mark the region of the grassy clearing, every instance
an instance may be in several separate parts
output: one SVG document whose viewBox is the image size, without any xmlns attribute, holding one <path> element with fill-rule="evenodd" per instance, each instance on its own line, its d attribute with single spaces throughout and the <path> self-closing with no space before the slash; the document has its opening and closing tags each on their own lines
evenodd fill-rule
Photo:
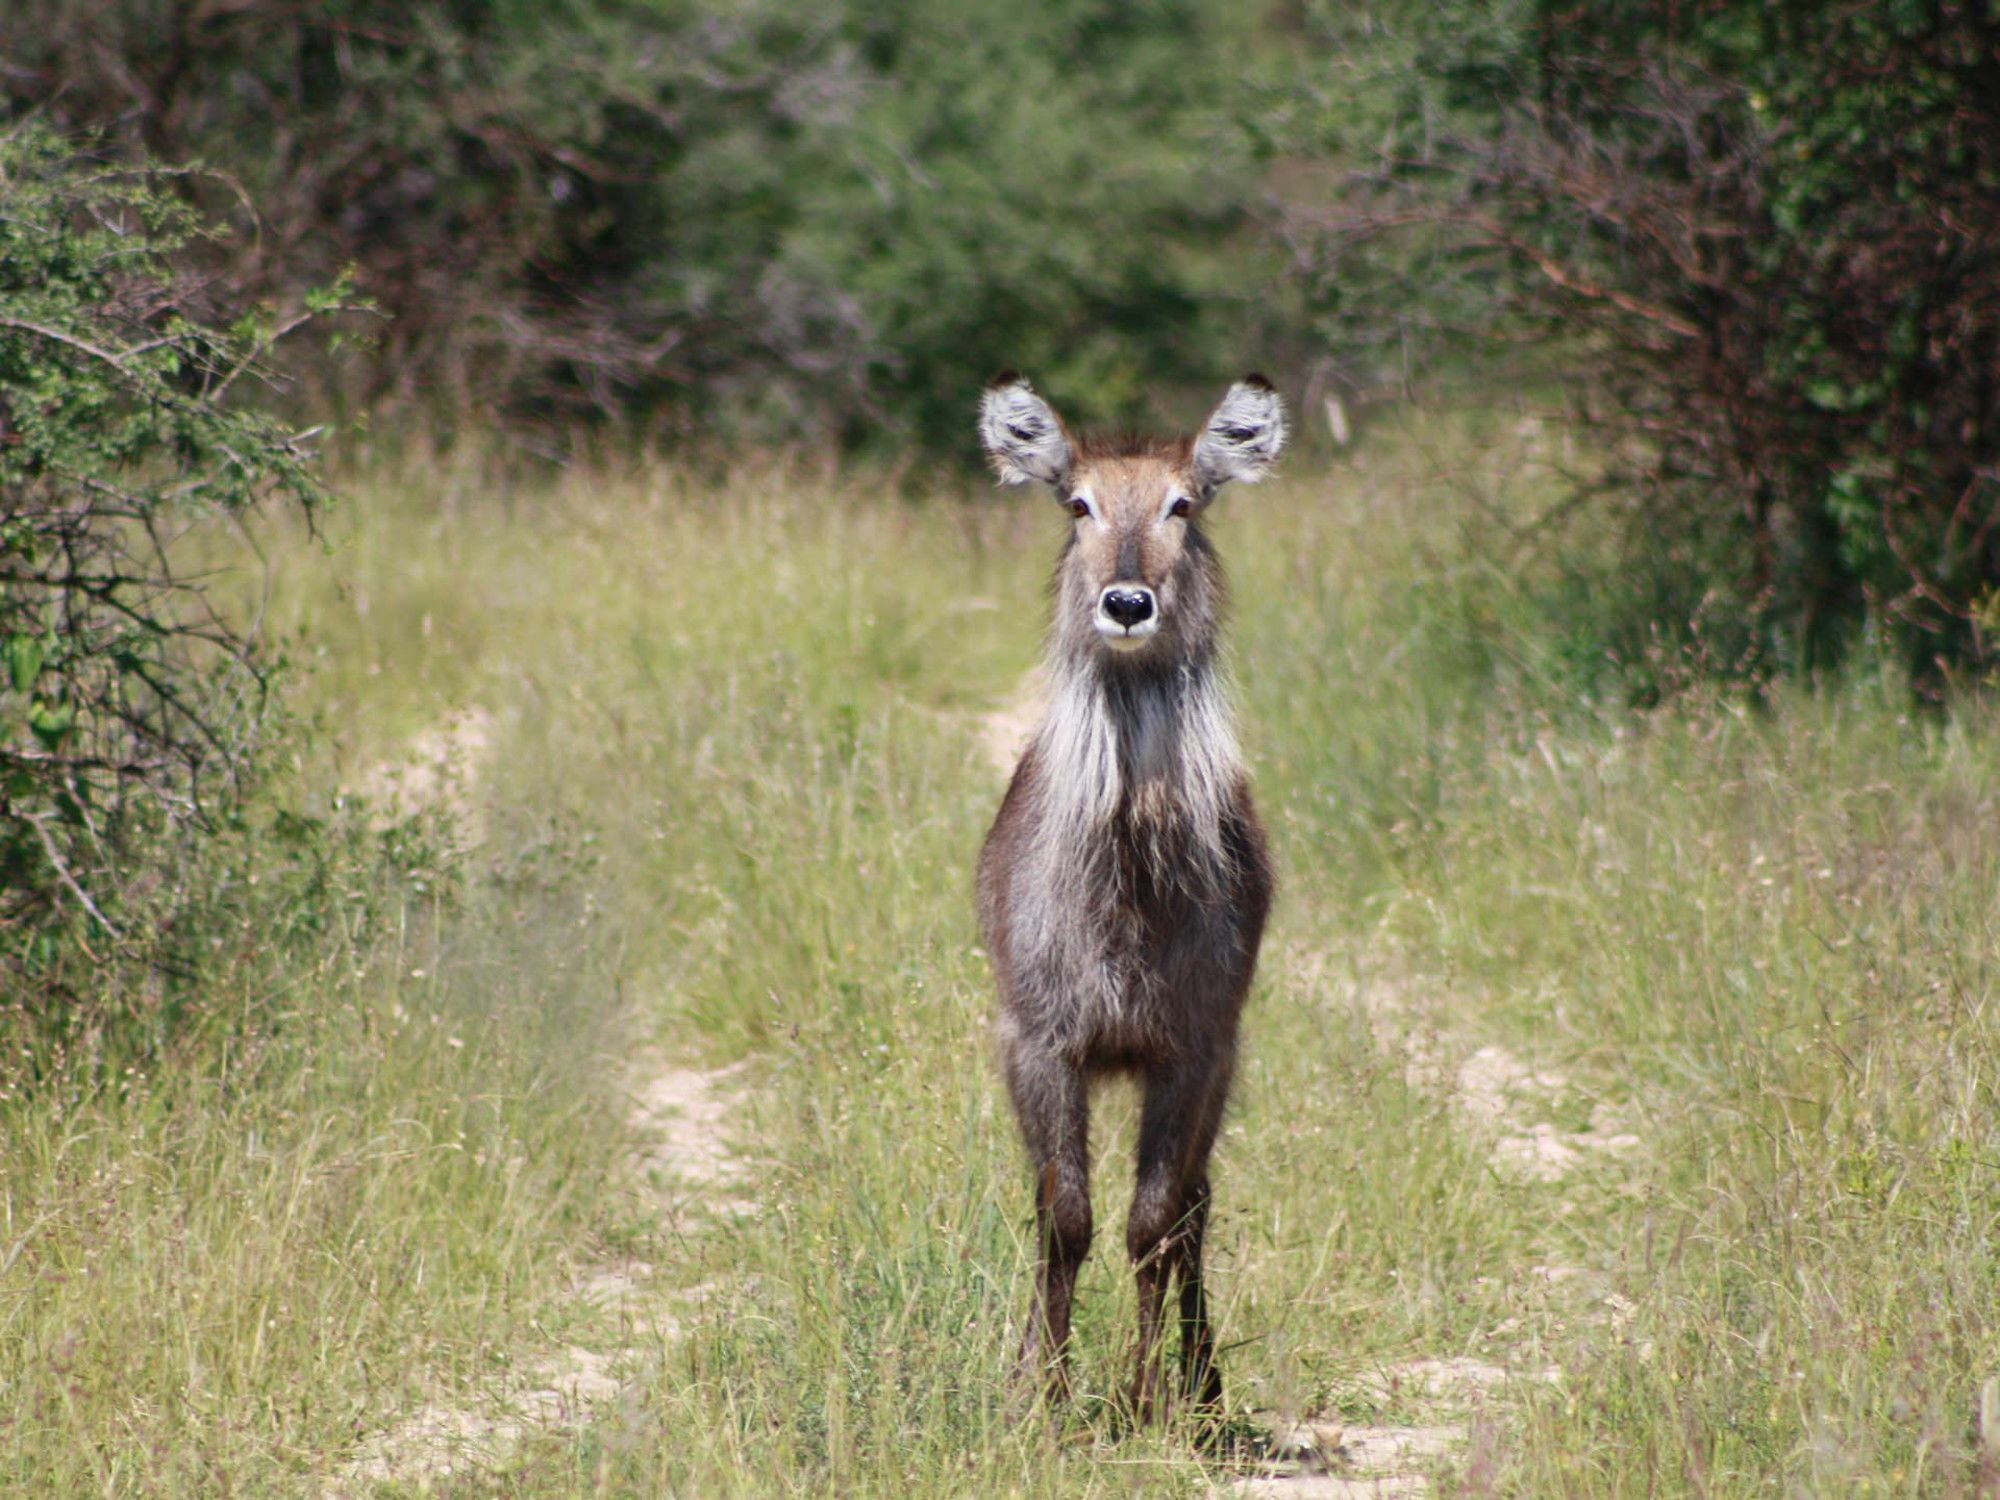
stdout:
<svg viewBox="0 0 2000 1500">
<path fill-rule="evenodd" d="M 356 1438 L 428 1394 L 488 1381 L 567 1278 L 562 1254 L 603 1211 L 599 1112 L 578 1078 L 592 1064 L 574 1022 L 589 1011 L 548 909 L 516 928 L 482 896 L 443 897 L 435 880 L 381 862 L 365 848 L 307 886 L 276 853 L 245 861 L 238 874 L 282 888 L 251 910 L 271 925 L 215 932 L 213 966 L 202 977 L 203 1024 L 164 1058 L 99 1079 L 51 1077 L 0 1104 L 0 1200 L 5 1246 L 0 1273 L 0 1484 L 10 1493 L 285 1493 L 328 1471 Z"/>
<path fill-rule="evenodd" d="M 970 910 L 969 871 L 1000 786 L 981 751 L 979 715 L 1011 698 L 1036 655 L 1041 586 L 1061 530 L 1045 503 L 984 493 L 910 505 L 840 476 L 775 467 L 713 480 L 650 471 L 490 496 L 452 476 L 359 485 L 326 559 L 288 543 L 279 604 L 321 732 L 282 793 L 317 813 L 454 711 L 478 707 L 492 728 L 472 785 L 481 842 L 449 903 L 361 861 L 367 922 L 334 923 L 292 970 L 246 960 L 258 1060 L 164 1070 L 117 1096 L 6 1102 L 9 1261 L 0 1277 L 0 1474 L 14 1490 L 304 1491 L 403 1402 L 480 1388 L 582 1319 L 563 1297 L 569 1265 L 594 1253 L 638 1253 L 702 1307 L 617 1414 L 528 1444 L 503 1479 L 463 1481 L 466 1494 L 1201 1493 L 1218 1472 L 1181 1433 L 1118 1437 L 1105 1407 L 1122 1374 L 1131 1300 L 1117 1242 L 1129 1180 L 1129 1101 L 1101 1101 L 1100 1242 L 1080 1295 L 1077 1416 L 1056 1435 L 1007 1421 L 1005 1376 L 1027 1287 L 1027 1190 L 984 1040 L 988 990 Z M 1435 1464 L 1447 1486 L 1498 1494 L 1960 1493 L 1981 1484 L 1977 1392 L 2000 1365 L 1992 1314 L 1996 1166 L 1992 714 L 1974 699 L 1948 719 L 1911 718 L 1897 683 L 1862 677 L 1754 706 L 1698 692 L 1644 715 L 1591 702 L 1540 601 L 1576 587 L 1489 545 L 1493 515 L 1529 515 L 1545 497 L 1530 434 L 1416 422 L 1221 506 L 1215 524 L 1234 579 L 1244 729 L 1285 878 L 1218 1173 L 1218 1317 L 1237 1409 L 1365 1422 L 1465 1421 L 1468 1444 Z M 741 1135 L 760 1209 L 736 1223 L 647 1222 L 604 1182 L 620 1145 L 617 1063 L 643 1040 L 709 1063 L 751 1060 Z M 1566 1081 L 1541 1107 L 1563 1131 L 1616 1117 L 1643 1145 L 1546 1181 L 1503 1170 L 1452 1094 L 1455 1065 L 1483 1045 L 1502 1045 Z M 1412 1360 L 1458 1358 L 1564 1374 L 1466 1400 L 1404 1378 Z"/>
</svg>

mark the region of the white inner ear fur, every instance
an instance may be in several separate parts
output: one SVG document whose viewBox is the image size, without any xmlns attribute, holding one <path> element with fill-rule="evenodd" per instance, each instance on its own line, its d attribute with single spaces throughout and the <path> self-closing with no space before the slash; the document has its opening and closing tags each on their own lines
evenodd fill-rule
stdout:
<svg viewBox="0 0 2000 1500">
<path fill-rule="evenodd" d="M 1072 447 L 1057 413 L 1024 380 L 987 389 L 982 398 L 979 423 L 981 441 L 1002 483 L 1017 484 L 1035 480 L 1059 487 L 1067 479 L 1072 465 Z"/>
<path fill-rule="evenodd" d="M 1252 484 L 1268 475 L 1287 439 L 1283 404 L 1276 391 L 1256 376 L 1233 384 L 1207 422 L 1192 448 L 1191 465 L 1196 483 L 1206 493 L 1231 480 Z"/>
</svg>

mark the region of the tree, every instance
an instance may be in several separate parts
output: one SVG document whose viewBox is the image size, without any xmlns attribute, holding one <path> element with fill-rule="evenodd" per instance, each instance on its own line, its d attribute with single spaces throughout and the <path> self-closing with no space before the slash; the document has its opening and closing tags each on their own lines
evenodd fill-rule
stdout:
<svg viewBox="0 0 2000 1500">
<path fill-rule="evenodd" d="M 355 364 L 358 404 L 498 424 L 540 447 L 582 420 L 729 441 L 816 438 L 976 457 L 967 412 L 986 377 L 1017 364 L 1086 420 L 1141 420 L 1162 385 L 1204 389 L 1241 371 L 1258 338 L 1263 276 L 1245 214 L 1255 183 L 1232 101 L 1242 59 L 1259 31 L 1223 0 L 1047 0 L 995 9 L 931 0 L 571 0 L 532 6 L 500 0 L 230 0 L 16 0 L 0 10 L 0 102 L 174 161 L 198 156 L 217 169 L 206 196 L 223 213 L 239 188 L 256 217 L 214 262 L 238 297 L 285 297 L 353 265 L 359 289 L 388 314 L 374 360 Z"/>
<path fill-rule="evenodd" d="M 1627 499 L 1628 565 L 1652 580 L 1647 606 L 1672 629 L 1701 631 L 1730 666 L 1811 668 L 1835 660 L 1869 620 L 1899 642 L 1921 677 L 1988 656 L 2000 601 L 2000 7 L 1987 0 L 1909 0 L 1866 7 L 1744 0 L 1522 0 L 1449 14 L 1414 5 L 1388 9 L 1408 70 L 1373 97 L 1380 134 L 1365 144 L 1323 112 L 1316 151 L 1347 169 L 1334 202 L 1301 206 L 1296 227 L 1315 244 L 1343 332 L 1373 333 L 1354 314 L 1402 291 L 1440 330 L 1536 346 L 1569 381 L 1579 412 L 1609 435 L 1611 490 Z M 1322 34 L 1357 45 L 1343 17 Z"/>
<path fill-rule="evenodd" d="M 17 978 L 43 970 L 66 938 L 97 954 L 131 936 L 125 914 L 180 836 L 211 825 L 238 793 L 265 713 L 270 669 L 257 648 L 255 625 L 219 610 L 180 546 L 191 525 L 284 497 L 311 511 L 326 499 L 305 435 L 231 400 L 240 385 L 258 380 L 272 343 L 334 299 L 321 298 L 281 325 L 254 318 L 225 326 L 180 257 L 202 231 L 175 191 L 175 173 L 108 163 L 100 154 L 31 126 L 0 135 L 0 959 Z"/>
</svg>

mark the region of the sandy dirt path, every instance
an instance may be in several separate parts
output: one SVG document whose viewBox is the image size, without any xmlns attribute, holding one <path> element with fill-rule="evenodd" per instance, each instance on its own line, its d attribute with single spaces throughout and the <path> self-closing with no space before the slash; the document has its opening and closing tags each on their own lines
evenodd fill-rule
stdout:
<svg viewBox="0 0 2000 1500">
<path fill-rule="evenodd" d="M 359 1500 L 384 1483 L 423 1488 L 456 1475 L 501 1469 L 532 1434 L 580 1429 L 597 1415 L 618 1410 L 680 1327 L 674 1308 L 703 1291 L 661 1287 L 652 1265 L 629 1258 L 581 1267 L 571 1294 L 592 1315 L 579 1321 L 602 1332 L 590 1342 L 522 1356 L 490 1390 L 426 1402 L 368 1440 L 322 1491 L 331 1500 Z M 704 1072 L 648 1057 L 635 1069 L 629 1090 L 632 1127 L 642 1144 L 627 1163 L 630 1185 L 665 1222 L 696 1214 L 731 1215 L 748 1212 L 746 1161 L 730 1146 L 730 1116 L 744 1089 L 740 1067 Z"/>
<path fill-rule="evenodd" d="M 675 1310 L 704 1291 L 663 1287 L 652 1265 L 626 1258 L 579 1267 L 571 1289 L 581 1326 L 598 1331 L 590 1342 L 516 1353 L 488 1389 L 425 1401 L 365 1440 L 321 1490 L 328 1500 L 359 1500 L 386 1483 L 423 1489 L 456 1475 L 501 1469 L 531 1434 L 580 1429 L 597 1414 L 617 1410 L 680 1327 Z M 700 1071 L 641 1050 L 625 1081 L 629 1122 L 639 1146 L 626 1163 L 626 1185 L 664 1225 L 688 1218 L 749 1213 L 748 1165 L 731 1144 L 731 1118 L 745 1088 L 740 1068 Z M 477 706 L 457 711 L 414 741 L 403 756 L 364 770 L 355 789 L 386 817 L 399 818 L 433 807 L 448 813 L 461 845 L 477 847 L 485 833 L 476 791 L 493 738 L 493 716 Z"/>
</svg>

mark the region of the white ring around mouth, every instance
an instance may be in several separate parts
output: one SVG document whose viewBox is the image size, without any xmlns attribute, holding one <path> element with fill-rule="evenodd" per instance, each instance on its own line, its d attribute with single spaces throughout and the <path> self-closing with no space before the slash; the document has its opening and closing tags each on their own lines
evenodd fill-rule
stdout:
<svg viewBox="0 0 2000 1500">
<path fill-rule="evenodd" d="M 1107 643 L 1117 649 L 1130 650 L 1137 648 L 1159 630 L 1159 616 L 1155 614 L 1129 628 L 1100 613 L 1093 618 L 1094 626 Z"/>
</svg>

